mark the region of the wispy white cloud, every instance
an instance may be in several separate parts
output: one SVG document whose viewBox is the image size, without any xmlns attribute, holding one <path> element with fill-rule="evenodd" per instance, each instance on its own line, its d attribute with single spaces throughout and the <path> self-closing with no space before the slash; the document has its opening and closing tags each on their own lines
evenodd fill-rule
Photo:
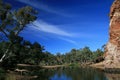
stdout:
<svg viewBox="0 0 120 80">
<path fill-rule="evenodd" d="M 98 35 L 94 34 L 90 33 L 92 34 L 88 33 L 76 32 L 72 31 L 72 33 L 68 31 L 64 30 L 60 28 L 59 27 L 59 26 L 64 27 L 64 25 L 60 26 L 62 25 L 58 25 L 50 24 L 42 20 L 37 20 L 35 21 L 31 24 L 28 25 L 28 28 L 34 30 L 34 32 L 38 33 L 43 32 L 49 33 L 46 35 L 49 35 L 54 36 L 54 35 L 58 36 L 62 37 L 60 36 L 68 38 L 70 37 L 73 38 L 81 39 L 79 38 L 89 39 L 95 37 L 93 38 L 97 38 L 97 36 Z"/>
<path fill-rule="evenodd" d="M 60 37 L 58 38 L 60 39 L 73 44 L 76 45 L 78 45 L 76 41 L 66 38 Z"/>
<path fill-rule="evenodd" d="M 56 35 L 56 37 L 57 39 L 65 41 L 72 44 L 77 45 L 77 42 L 73 40 L 69 39 L 70 38 L 74 38 L 75 35 L 71 33 L 66 31 L 59 28 L 55 25 L 49 24 L 48 23 L 41 20 L 36 20 L 38 21 L 35 21 L 31 24 L 27 25 L 29 29 L 32 29 L 33 31 L 33 33 L 38 33 L 34 35 L 38 36 L 36 37 L 41 37 L 37 34 L 41 32 L 47 32 L 45 33 L 51 34 L 51 36 Z M 52 35 L 52 34 L 53 34 L 54 35 Z"/>
<path fill-rule="evenodd" d="M 39 20 L 35 21 L 31 24 L 33 25 L 29 25 L 27 26 L 32 27 L 32 29 L 39 31 L 37 32 L 41 31 L 54 34 L 56 35 L 70 37 L 74 37 L 74 35 L 73 34 L 61 29 L 54 25 L 50 24 L 47 23 L 41 20 L 39 21 L 37 21 Z"/>
<path fill-rule="evenodd" d="M 52 13 L 63 16 L 70 17 L 70 15 L 59 11 L 52 8 L 50 7 L 52 6 L 49 6 L 40 2 L 33 0 L 29 1 L 31 0 L 16 0 L 22 3 L 24 3 L 36 8 L 41 10 L 46 11 L 50 13 Z"/>
</svg>

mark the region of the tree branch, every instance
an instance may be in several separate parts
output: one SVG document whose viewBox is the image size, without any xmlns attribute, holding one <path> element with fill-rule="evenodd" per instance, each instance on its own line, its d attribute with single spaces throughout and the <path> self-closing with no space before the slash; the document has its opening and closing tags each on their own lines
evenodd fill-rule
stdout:
<svg viewBox="0 0 120 80">
<path fill-rule="evenodd" d="M 21 27 L 15 34 L 17 36 L 24 28 L 24 26 L 22 24 Z"/>
<path fill-rule="evenodd" d="M 6 32 L 1 28 L 0 27 L 0 31 L 8 38 L 8 36 Z"/>
</svg>

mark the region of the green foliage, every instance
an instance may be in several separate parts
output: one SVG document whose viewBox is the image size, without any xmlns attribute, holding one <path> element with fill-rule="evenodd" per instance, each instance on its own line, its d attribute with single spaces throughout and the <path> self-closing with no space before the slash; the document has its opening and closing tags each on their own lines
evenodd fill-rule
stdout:
<svg viewBox="0 0 120 80">
<path fill-rule="evenodd" d="M 37 42 L 33 43 L 33 44 L 28 41 L 22 40 L 22 41 L 18 43 L 18 42 L 13 44 L 13 46 L 11 48 L 12 53 L 9 57 L 9 58 L 4 61 L 4 66 L 5 64 L 4 68 L 5 67 L 9 66 L 8 67 L 12 66 L 10 67 L 15 67 L 15 65 L 19 63 L 24 64 L 43 65 L 41 66 L 46 65 L 56 65 L 71 64 L 70 66 L 76 66 L 80 63 L 93 62 L 97 57 L 102 56 L 104 52 L 100 49 L 95 50 L 97 51 L 92 51 L 88 48 L 90 47 L 85 47 L 81 49 L 73 49 L 69 52 L 65 54 L 63 54 L 57 53 L 56 55 L 50 54 L 52 53 L 45 51 L 47 52 L 43 52 L 44 48 L 38 43 Z M 7 42 L 1 42 L 0 45 L 0 50 L 1 50 L 0 55 L 1 57 L 2 51 L 3 53 L 5 49 L 9 43 Z"/>
<path fill-rule="evenodd" d="M 5 71 L 4 69 L 0 68 L 0 80 L 4 80 L 6 76 Z"/>
<path fill-rule="evenodd" d="M 93 53 L 94 57 L 93 55 L 94 60 L 96 57 L 102 56 L 104 52 L 102 50 L 98 49 L 94 52 Z"/>
<path fill-rule="evenodd" d="M 73 63 L 68 66 L 72 67 L 79 67 L 80 65 L 76 63 Z"/>
<path fill-rule="evenodd" d="M 71 66 L 75 66 L 74 65 L 76 66 L 77 63 L 77 66 L 80 62 L 80 64 L 85 63 L 94 62 L 94 60 L 97 60 L 95 59 L 103 55 L 104 51 L 100 50 L 102 49 L 97 49 L 96 51 L 92 51 L 88 48 L 90 47 L 85 47 L 80 49 L 76 50 L 78 49 L 73 49 L 69 52 L 64 54 L 58 53 L 55 54 L 57 55 L 54 55 L 49 52 L 45 52 L 45 54 L 46 54 L 44 58 L 46 58 L 41 61 L 43 63 L 40 65 L 60 65 L 67 64 L 71 64 Z"/>
<path fill-rule="evenodd" d="M 0 73 L 5 73 L 5 70 L 1 68 L 0 69 Z"/>
<path fill-rule="evenodd" d="M 10 65 L 18 62 L 20 62 L 15 59 L 20 59 L 20 60 L 23 58 L 18 58 L 18 56 L 25 58 L 26 56 L 30 55 L 28 51 L 32 49 L 32 47 L 30 46 L 31 48 L 24 48 L 23 42 L 23 38 L 19 36 L 19 34 L 22 30 L 23 31 L 27 24 L 28 24 L 36 20 L 36 12 L 32 7 L 28 6 L 23 7 L 17 10 L 12 10 L 12 8 L 10 4 L 6 3 L 5 3 L 1 0 L 0 1 L 0 35 L 3 36 L 4 34 L 4 37 L 0 37 L 1 38 L 1 42 L 0 44 L 1 48 L 0 57 L 0 63 L 1 63 L 7 66 L 12 66 Z M 35 51 L 32 53 L 38 53 L 38 54 L 41 53 L 42 48 L 39 52 L 38 49 L 36 49 L 37 45 L 34 50 L 31 51 Z M 41 46 L 39 46 L 39 48 L 40 50 Z M 27 52 L 27 53 L 23 53 L 23 52 Z M 36 59 L 38 60 L 38 56 Z M 5 61 L 4 62 L 4 63 L 1 62 Z M 22 55 L 24 54 L 24 56 Z M 37 54 L 35 55 L 37 56 Z M 22 60 L 21 62 L 23 62 Z"/>
<path fill-rule="evenodd" d="M 11 35 L 15 36 L 19 36 L 18 35 L 26 26 L 28 24 L 35 20 L 36 20 L 36 18 L 35 13 L 36 15 L 35 11 L 36 12 L 33 8 L 28 6 L 21 8 L 17 10 L 11 11 L 10 5 L 8 4 L 2 3 L 0 6 L 0 32 L 2 32 L 9 40 L 9 35 L 13 34 Z"/>
<path fill-rule="evenodd" d="M 5 70 L 2 68 L 0 68 L 0 80 L 4 80 L 2 79 L 5 78 Z"/>
<path fill-rule="evenodd" d="M 35 16 L 37 12 L 31 7 L 27 6 L 13 11 L 11 5 L 3 2 L 4 1 L 0 0 L 0 59 L 1 57 L 0 61 L 1 65 L 6 68 L 12 67 L 12 68 L 16 66 L 16 64 L 20 63 L 25 64 L 43 65 L 57 65 L 68 64 L 72 64 L 69 66 L 76 66 L 76 63 L 82 63 L 91 62 L 95 60 L 98 57 L 103 55 L 103 51 L 100 49 L 99 49 L 95 51 L 94 52 L 89 49 L 89 47 L 85 47 L 81 49 L 73 49 L 69 52 L 64 54 L 58 53 L 55 55 L 54 55 L 49 52 L 43 52 L 44 48 L 43 46 L 42 46 L 37 42 L 32 43 L 23 39 L 23 37 L 19 36 L 19 34 L 22 30 L 23 31 L 27 24 L 28 24 L 36 20 L 36 16 Z"/>
<path fill-rule="evenodd" d="M 11 67 L 15 67 L 16 65 L 16 64 L 20 63 L 33 64 L 38 65 L 39 64 L 42 59 L 43 61 L 43 59 L 46 54 L 43 53 L 43 47 L 38 43 L 37 42 L 33 43 L 33 44 L 28 41 L 26 41 L 22 40 L 22 41 L 18 43 L 18 42 L 13 44 L 9 53 L 10 53 L 8 58 L 7 58 L 3 61 L 2 66 L 7 67 L 5 68 L 9 67 L 7 68 Z M 0 45 L 0 50 L 1 50 L 0 54 L 1 52 L 0 56 L 2 56 L 2 54 L 7 46 L 8 46 L 9 43 L 5 42 L 1 42 Z"/>
</svg>

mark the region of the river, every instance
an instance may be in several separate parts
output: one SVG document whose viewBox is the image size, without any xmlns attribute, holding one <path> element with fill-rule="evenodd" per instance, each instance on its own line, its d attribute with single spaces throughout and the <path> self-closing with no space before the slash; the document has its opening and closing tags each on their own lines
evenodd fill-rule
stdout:
<svg viewBox="0 0 120 80">
<path fill-rule="evenodd" d="M 105 73 L 101 71 L 95 69 L 89 68 L 75 68 L 71 67 L 69 68 L 63 68 L 47 69 L 38 69 L 36 70 L 32 69 L 32 71 L 28 72 L 19 73 L 15 73 L 13 72 L 14 73 L 4 74 L 0 73 L 0 80 L 120 80 L 120 74 L 115 74 Z"/>
</svg>

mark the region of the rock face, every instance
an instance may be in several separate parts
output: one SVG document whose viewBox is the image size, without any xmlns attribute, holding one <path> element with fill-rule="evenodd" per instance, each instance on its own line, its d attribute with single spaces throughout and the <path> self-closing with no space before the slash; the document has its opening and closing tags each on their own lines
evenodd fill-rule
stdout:
<svg viewBox="0 0 120 80">
<path fill-rule="evenodd" d="M 106 68 L 120 68 L 120 0 L 115 0 L 112 5 L 111 7 L 110 14 L 110 25 L 109 36 L 109 40 L 106 46 L 106 49 L 105 52 L 106 50 L 105 55 L 105 60 L 104 64 Z"/>
</svg>

